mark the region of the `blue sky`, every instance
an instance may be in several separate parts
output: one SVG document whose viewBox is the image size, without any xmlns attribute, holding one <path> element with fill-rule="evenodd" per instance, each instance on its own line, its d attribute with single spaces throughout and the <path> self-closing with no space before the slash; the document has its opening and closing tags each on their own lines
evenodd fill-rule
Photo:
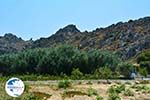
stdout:
<svg viewBox="0 0 150 100">
<path fill-rule="evenodd" d="M 136 19 L 150 15 L 150 0 L 0 0 L 0 35 L 4 35 L 6 33 L 13 33 L 19 37 L 21 37 L 26 40 L 31 39 L 29 38 L 38 39 L 41 37 L 47 37 L 55 33 L 58 29 L 63 27 L 69 24 L 75 24 L 82 31 L 88 30 L 89 31 L 96 29 L 96 28 L 105 27 L 114 23 L 116 23 L 120 21 L 127 21 L 130 19 Z"/>
</svg>

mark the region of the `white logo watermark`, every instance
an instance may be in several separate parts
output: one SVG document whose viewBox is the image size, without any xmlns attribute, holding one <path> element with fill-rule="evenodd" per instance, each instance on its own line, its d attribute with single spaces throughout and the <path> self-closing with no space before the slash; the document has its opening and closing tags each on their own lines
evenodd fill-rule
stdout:
<svg viewBox="0 0 150 100">
<path fill-rule="evenodd" d="M 24 91 L 25 86 L 24 85 L 23 81 L 18 78 L 12 78 L 8 80 L 5 85 L 5 90 L 7 93 L 9 95 L 13 97 L 19 97 L 21 94 L 22 96 L 22 94 Z"/>
</svg>

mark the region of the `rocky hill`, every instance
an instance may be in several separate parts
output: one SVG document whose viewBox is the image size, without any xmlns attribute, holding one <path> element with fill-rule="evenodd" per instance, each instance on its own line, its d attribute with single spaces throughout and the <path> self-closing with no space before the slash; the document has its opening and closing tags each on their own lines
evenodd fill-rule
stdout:
<svg viewBox="0 0 150 100">
<path fill-rule="evenodd" d="M 0 54 L 9 53 L 21 51 L 26 49 L 30 47 L 29 46 L 33 43 L 30 41 L 25 41 L 20 38 L 19 38 L 16 36 L 10 33 L 5 34 L 4 36 L 0 36 Z"/>
<path fill-rule="evenodd" d="M 150 49 L 150 17 L 146 17 L 136 20 L 130 20 L 127 22 L 118 22 L 117 24 L 113 24 L 105 28 L 97 28 L 97 29 L 90 32 L 86 31 L 85 32 L 81 32 L 75 25 L 69 25 L 59 30 L 54 34 L 47 38 L 41 38 L 35 41 L 25 41 L 11 34 L 7 34 L 3 37 L 0 37 L 0 52 L 9 52 L 18 51 L 30 48 L 35 48 L 40 47 L 40 48 L 53 46 L 59 44 L 65 43 L 74 45 L 84 50 L 88 50 L 92 48 L 95 48 L 103 50 L 108 50 L 113 51 L 119 54 L 123 59 L 127 59 L 132 57 L 136 55 L 144 50 L 146 50 Z"/>
</svg>

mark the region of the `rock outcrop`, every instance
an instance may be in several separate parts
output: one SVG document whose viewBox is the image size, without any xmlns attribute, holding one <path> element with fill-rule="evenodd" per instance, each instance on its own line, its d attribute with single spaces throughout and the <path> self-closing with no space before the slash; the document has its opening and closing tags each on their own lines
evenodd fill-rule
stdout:
<svg viewBox="0 0 150 100">
<path fill-rule="evenodd" d="M 9 33 L 5 34 L 5 35 L 0 37 L 0 54 L 16 52 L 24 50 L 27 48 L 29 48 L 29 46 L 31 43 L 31 41 L 25 41 L 20 38 L 19 38 L 16 36 L 10 33 Z"/>
</svg>

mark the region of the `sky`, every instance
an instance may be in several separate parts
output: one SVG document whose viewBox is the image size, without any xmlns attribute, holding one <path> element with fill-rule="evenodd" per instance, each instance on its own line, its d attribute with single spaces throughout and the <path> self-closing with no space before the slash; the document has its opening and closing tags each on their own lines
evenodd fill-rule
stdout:
<svg viewBox="0 0 150 100">
<path fill-rule="evenodd" d="M 23 39 L 28 40 L 31 38 L 35 40 L 35 39 L 39 39 L 41 37 L 48 37 L 53 34 L 59 29 L 64 27 L 69 24 L 74 24 L 82 31 L 91 31 L 97 28 L 104 27 L 106 27 L 112 24 L 122 21 L 124 22 L 129 20 L 130 19 L 136 19 L 141 18 L 146 16 L 150 16 L 150 0 L 0 0 L 0 36 L 2 36 L 6 33 L 12 33 Z"/>
</svg>

